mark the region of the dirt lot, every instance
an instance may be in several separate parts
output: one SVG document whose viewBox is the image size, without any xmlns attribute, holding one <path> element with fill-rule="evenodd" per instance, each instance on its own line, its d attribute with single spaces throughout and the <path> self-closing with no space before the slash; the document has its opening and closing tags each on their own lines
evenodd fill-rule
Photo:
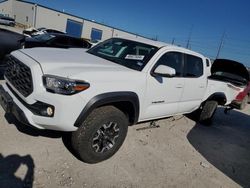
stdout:
<svg viewBox="0 0 250 188">
<path fill-rule="evenodd" d="M 193 121 L 184 116 L 181 116 L 158 121 L 159 128 L 140 130 L 137 129 L 148 126 L 148 123 L 137 125 L 129 128 L 129 132 L 124 144 L 115 156 L 108 160 L 98 164 L 91 165 L 83 163 L 76 158 L 71 152 L 69 145 L 69 135 L 63 133 L 34 130 L 15 121 L 9 116 L 4 117 L 4 111 L 0 107 L 0 187 L 22 187 L 23 183 L 26 187 L 48 188 L 65 187 L 111 187 L 124 187 L 128 188 L 137 187 L 221 187 L 250 187 L 250 118 L 248 115 L 250 111 L 250 105 L 243 112 L 231 111 L 229 115 L 225 115 L 222 109 L 218 110 L 212 127 L 206 127 L 197 124 Z M 9 124 L 6 119 L 11 122 Z"/>
<path fill-rule="evenodd" d="M 218 109 L 212 127 L 205 127 L 196 123 L 184 116 L 176 117 L 158 121 L 159 128 L 141 130 L 137 130 L 150 124 L 148 123 L 141 124 L 129 128 L 129 132 L 124 144 L 115 156 L 108 160 L 98 164 L 92 165 L 83 163 L 76 158 L 72 152 L 69 142 L 69 135 L 64 133 L 34 130 L 17 122 L 10 116 L 7 117 L 0 106 L 0 188 L 11 187 L 36 187 L 40 188 L 73 187 L 96 187 L 107 188 L 122 187 L 126 188 L 141 187 L 212 187 L 223 187 L 227 188 L 232 187 L 250 187 L 250 104 L 243 112 L 235 111 L 231 111 L 228 116 L 223 113 L 223 109 Z"/>
</svg>

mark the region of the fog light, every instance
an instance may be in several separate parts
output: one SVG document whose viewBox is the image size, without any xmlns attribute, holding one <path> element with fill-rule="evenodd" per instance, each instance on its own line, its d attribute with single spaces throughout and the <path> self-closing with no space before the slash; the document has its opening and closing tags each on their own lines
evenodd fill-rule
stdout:
<svg viewBox="0 0 250 188">
<path fill-rule="evenodd" d="M 53 113 L 53 108 L 52 107 L 48 107 L 47 110 L 47 114 L 50 116 L 52 116 L 54 112 Z"/>
</svg>

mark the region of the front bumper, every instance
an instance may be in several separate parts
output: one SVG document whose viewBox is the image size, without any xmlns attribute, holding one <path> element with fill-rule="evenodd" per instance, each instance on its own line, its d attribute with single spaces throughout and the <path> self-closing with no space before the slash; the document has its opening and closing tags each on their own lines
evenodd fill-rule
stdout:
<svg viewBox="0 0 250 188">
<path fill-rule="evenodd" d="M 25 115 L 21 109 L 17 106 L 10 95 L 6 92 L 2 86 L 1 84 L 0 87 L 0 103 L 3 108 L 6 112 L 6 113 L 10 113 L 14 115 L 18 121 L 22 122 L 24 124 L 29 125 L 29 123 Z"/>
<path fill-rule="evenodd" d="M 29 104 L 20 98 L 11 88 L 11 86 L 9 86 L 5 83 L 6 84 L 0 85 L 0 103 L 3 108 L 7 113 L 11 113 L 21 122 L 27 125 L 30 125 L 36 128 L 41 129 L 45 129 L 61 131 L 74 131 L 78 128 L 74 126 L 74 124 L 82 109 L 84 104 L 81 97 L 77 96 L 72 97 L 59 95 L 46 92 L 41 93 L 33 94 L 32 98 L 36 101 L 41 101 L 46 104 L 49 104 L 54 107 L 55 111 L 52 117 L 48 117 L 37 114 L 31 108 L 36 103 Z"/>
</svg>

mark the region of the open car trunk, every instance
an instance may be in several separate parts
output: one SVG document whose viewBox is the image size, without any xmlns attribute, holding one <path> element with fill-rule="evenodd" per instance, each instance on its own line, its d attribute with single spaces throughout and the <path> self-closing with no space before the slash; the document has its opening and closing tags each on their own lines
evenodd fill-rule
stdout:
<svg viewBox="0 0 250 188">
<path fill-rule="evenodd" d="M 221 81 L 229 82 L 237 86 L 244 86 L 248 84 L 249 80 L 249 73 L 246 67 L 242 64 L 238 62 L 232 60 L 222 59 L 216 59 L 212 65 L 211 70 L 211 76 L 208 77 L 211 79 L 213 79 Z"/>
</svg>

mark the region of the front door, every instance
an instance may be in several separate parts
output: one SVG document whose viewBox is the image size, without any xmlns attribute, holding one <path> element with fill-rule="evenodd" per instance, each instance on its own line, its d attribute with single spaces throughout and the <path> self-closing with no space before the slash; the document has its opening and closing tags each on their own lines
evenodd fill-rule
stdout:
<svg viewBox="0 0 250 188">
<path fill-rule="evenodd" d="M 178 112 L 178 104 L 182 96 L 184 85 L 184 80 L 181 75 L 182 75 L 183 59 L 183 54 L 178 52 L 168 52 L 160 57 L 153 69 L 153 70 L 159 65 L 166 65 L 175 69 L 176 71 L 176 76 L 171 78 L 172 77 L 153 76 L 149 74 L 147 80 L 147 86 L 145 101 L 145 110 L 141 119 L 146 120 L 170 116 Z"/>
</svg>

